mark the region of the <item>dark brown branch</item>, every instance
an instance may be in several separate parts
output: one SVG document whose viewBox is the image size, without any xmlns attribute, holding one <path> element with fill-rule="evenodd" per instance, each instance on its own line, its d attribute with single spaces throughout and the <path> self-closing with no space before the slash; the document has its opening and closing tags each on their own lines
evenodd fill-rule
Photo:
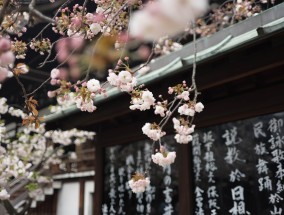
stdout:
<svg viewBox="0 0 284 215">
<path fill-rule="evenodd" d="M 46 16 L 39 11 L 35 8 L 36 2 L 36 0 L 32 0 L 29 5 L 29 9 L 30 15 L 34 16 L 38 18 L 43 21 L 45 21 L 49 23 L 55 23 L 54 19 L 50 18 L 51 17 Z"/>
<path fill-rule="evenodd" d="M 27 95 L 27 93 L 25 88 L 23 84 L 20 80 L 18 76 L 19 75 L 14 74 L 14 76 L 16 79 L 16 80 L 20 86 L 22 90 L 25 100 L 28 100 Z"/>
</svg>

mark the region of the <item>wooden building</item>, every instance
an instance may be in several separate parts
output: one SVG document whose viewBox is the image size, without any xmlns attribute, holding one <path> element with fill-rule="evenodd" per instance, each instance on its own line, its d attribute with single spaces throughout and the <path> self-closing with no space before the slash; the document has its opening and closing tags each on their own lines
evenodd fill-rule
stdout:
<svg viewBox="0 0 284 215">
<path fill-rule="evenodd" d="M 91 114 L 81 112 L 74 107 L 60 113 L 50 114 L 45 117 L 48 127 L 65 129 L 76 128 L 96 131 L 97 135 L 93 145 L 95 158 L 89 168 L 95 171 L 95 175 L 84 178 L 60 179 L 63 183 L 74 181 L 79 182 L 78 195 L 79 215 L 92 214 L 146 214 L 148 203 L 156 212 L 148 213 L 157 215 L 168 214 L 191 215 L 196 214 L 199 209 L 204 211 L 204 214 L 215 214 L 209 203 L 210 199 L 207 193 L 210 186 L 206 173 L 205 149 L 202 145 L 202 172 L 200 176 L 201 182 L 196 181 L 196 173 L 194 159 L 193 144 L 183 145 L 173 143 L 174 132 L 170 123 L 166 130 L 169 136 L 166 140 L 177 152 L 177 159 L 174 166 L 169 174 L 172 180 L 168 185 L 174 188 L 171 194 L 172 212 L 162 212 L 169 202 L 165 201 L 164 191 L 157 188 L 154 199 L 148 201 L 145 196 L 139 200 L 135 200 L 136 196 L 126 197 L 129 193 L 125 184 L 120 183 L 120 176 L 127 183 L 127 174 L 118 174 L 118 163 L 125 161 L 127 152 L 133 152 L 134 159 L 133 168 L 140 168 L 140 164 L 136 164 L 137 154 L 141 147 L 148 143 L 147 137 L 141 133 L 141 128 L 147 122 L 158 121 L 158 117 L 149 111 L 142 112 L 129 110 L 130 95 L 118 92 L 115 88 L 108 91 L 108 98 L 96 98 L 98 109 L 95 113 Z M 204 132 L 209 128 L 221 135 L 229 128 L 227 123 L 241 130 L 240 134 L 254 137 L 246 125 L 254 125 L 255 116 L 266 125 L 269 119 L 276 118 L 281 122 L 283 115 L 270 115 L 275 113 L 284 111 L 284 4 L 280 4 L 258 15 L 227 28 L 207 38 L 202 38 L 197 41 L 197 82 L 198 88 L 201 93 L 200 100 L 205 104 L 205 110 L 196 117 L 197 132 Z M 168 86 L 173 86 L 185 80 L 190 80 L 193 58 L 193 43 L 186 45 L 180 50 L 158 59 L 150 65 L 152 71 L 138 78 L 139 83 L 144 83 L 155 95 L 166 94 Z M 244 201 L 247 211 L 234 214 L 269 214 L 276 207 L 284 213 L 284 191 L 279 193 L 281 203 L 269 204 L 269 194 L 258 194 L 258 180 L 261 176 L 252 168 L 256 168 L 258 157 L 254 154 L 254 159 L 250 161 L 250 156 L 255 152 L 251 140 L 246 142 L 246 137 L 242 137 L 242 144 L 247 144 L 247 150 L 251 153 L 245 153 L 246 147 L 236 148 L 240 153 L 240 161 L 244 155 L 245 163 L 237 164 L 240 171 L 252 171 L 251 175 L 244 177 L 242 185 L 246 193 L 236 204 Z M 215 186 L 218 191 L 216 214 L 233 214 L 234 201 L 231 191 L 234 187 L 229 184 L 238 185 L 230 182 L 229 175 L 225 174 L 226 164 L 224 157 L 226 152 L 215 150 L 213 142 L 213 150 L 218 169 L 215 173 Z M 95 187 L 92 212 L 88 213 L 84 212 L 84 192 L 86 188 L 85 181 L 94 180 Z M 153 167 L 150 173 L 156 187 L 165 187 L 163 178 L 166 173 Z M 269 157 L 267 161 L 269 165 L 268 175 L 272 177 L 273 189 L 274 193 L 277 181 L 274 173 L 277 169 Z M 110 184 L 111 178 L 115 175 L 115 184 Z M 139 204 L 144 206 L 139 206 L 143 213 L 136 212 Z M 106 206 L 109 213 L 103 213 L 102 209 Z M 115 195 L 110 195 L 111 189 L 116 189 Z M 202 195 L 202 205 L 196 200 Z M 123 212 L 117 212 L 123 202 Z M 118 190 L 119 185 L 123 185 L 125 190 Z M 224 144 L 223 150 L 227 150 L 229 144 Z M 266 198 L 267 208 L 262 208 Z M 111 205 L 116 212 L 110 213 Z M 125 172 L 130 171 L 125 163 Z M 32 214 L 45 214 L 36 211 Z M 284 184 L 283 177 L 279 183 Z M 252 199 L 261 204 L 256 205 Z M 280 133 L 283 137 L 283 127 Z M 115 172 L 109 172 L 113 167 Z M 39 203 L 38 211 L 42 208 Z M 236 169 L 232 163 L 232 170 Z M 222 168 L 225 172 L 222 177 Z M 282 158 L 279 165 L 284 162 Z"/>
</svg>

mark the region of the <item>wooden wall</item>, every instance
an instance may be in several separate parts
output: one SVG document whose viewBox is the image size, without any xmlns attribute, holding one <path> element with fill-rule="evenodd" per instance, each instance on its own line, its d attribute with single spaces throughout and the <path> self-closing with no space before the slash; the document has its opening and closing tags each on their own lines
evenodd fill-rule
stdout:
<svg viewBox="0 0 284 215">
<path fill-rule="evenodd" d="M 224 55 L 216 57 L 198 65 L 197 74 L 197 85 L 202 94 L 200 98 L 205 105 L 205 111 L 198 115 L 195 122 L 198 127 L 203 127 L 275 112 L 284 111 L 284 105 L 284 33 L 282 32 L 257 42 L 240 48 Z M 126 144 L 133 141 L 141 140 L 147 138 L 141 133 L 141 128 L 147 121 L 153 121 L 158 119 L 152 112 L 146 112 L 130 111 L 129 106 L 130 97 L 126 94 L 99 105 L 98 110 L 93 114 L 80 113 L 66 118 L 55 125 L 66 129 L 76 127 L 83 129 L 95 130 L 97 134 L 95 142 L 95 162 L 94 167 L 96 172 L 95 179 L 96 188 L 95 192 L 94 201 L 95 215 L 101 214 L 101 208 L 104 180 L 103 176 L 104 164 L 104 147 L 120 144 Z M 180 189 L 184 191 L 180 193 L 180 215 L 193 215 L 193 193 L 191 148 L 190 145 L 179 145 L 178 151 L 180 158 L 180 169 L 183 173 L 185 177 L 180 178 Z M 191 68 L 174 76 L 159 80 L 147 87 L 154 92 L 156 96 L 162 93 L 165 94 L 169 85 L 173 86 L 190 77 Z M 168 125 L 167 130 L 168 134 L 173 133 L 172 129 Z"/>
</svg>

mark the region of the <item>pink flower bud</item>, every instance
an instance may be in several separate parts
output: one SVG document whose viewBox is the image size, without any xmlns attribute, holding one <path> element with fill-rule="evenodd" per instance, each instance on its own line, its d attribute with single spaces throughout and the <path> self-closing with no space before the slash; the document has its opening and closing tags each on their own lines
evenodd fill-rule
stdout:
<svg viewBox="0 0 284 215">
<path fill-rule="evenodd" d="M 50 84 L 52 85 L 56 85 L 57 84 L 57 80 L 55 79 L 51 79 Z"/>
<path fill-rule="evenodd" d="M 48 91 L 47 94 L 48 97 L 51 98 L 55 97 L 56 96 L 56 92 L 54 91 Z"/>
<path fill-rule="evenodd" d="M 5 38 L 0 38 L 0 51 L 3 52 L 8 51 L 11 47 L 11 43 L 9 39 Z"/>
<path fill-rule="evenodd" d="M 57 79 L 59 77 L 60 73 L 59 69 L 54 68 L 54 69 L 51 70 L 51 75 L 49 76 L 53 79 Z"/>
</svg>

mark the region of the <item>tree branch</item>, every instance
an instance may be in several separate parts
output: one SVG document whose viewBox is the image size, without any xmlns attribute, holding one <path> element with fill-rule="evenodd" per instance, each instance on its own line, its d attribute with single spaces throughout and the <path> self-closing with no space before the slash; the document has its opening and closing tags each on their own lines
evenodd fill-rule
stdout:
<svg viewBox="0 0 284 215">
<path fill-rule="evenodd" d="M 30 15 L 34 16 L 40 19 L 49 23 L 55 23 L 55 21 L 51 18 L 47 16 L 46 16 L 39 11 L 35 8 L 36 2 L 36 0 L 32 0 L 29 5 L 29 9 Z"/>
</svg>

